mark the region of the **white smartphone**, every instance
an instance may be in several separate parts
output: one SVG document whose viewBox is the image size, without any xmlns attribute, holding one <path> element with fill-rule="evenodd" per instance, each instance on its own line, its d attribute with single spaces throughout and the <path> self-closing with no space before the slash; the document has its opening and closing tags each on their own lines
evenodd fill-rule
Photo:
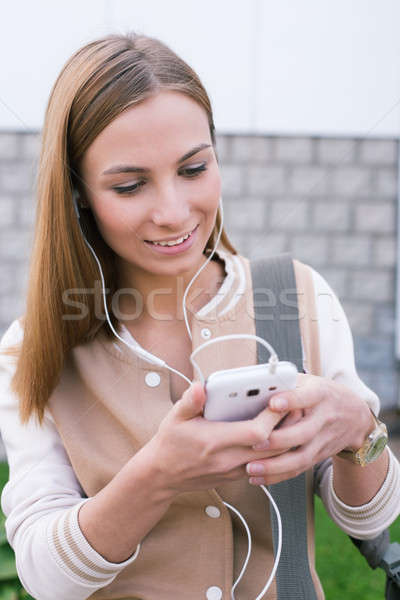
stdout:
<svg viewBox="0 0 400 600">
<path fill-rule="evenodd" d="M 271 373 L 269 364 L 260 364 L 212 372 L 205 382 L 206 401 L 204 409 L 204 417 L 209 420 L 216 421 L 235 421 L 252 419 L 262 410 L 267 407 L 271 396 L 278 393 L 295 388 L 298 372 L 296 367 L 293 363 L 286 361 L 279 361 L 276 365 L 275 372 Z"/>
</svg>

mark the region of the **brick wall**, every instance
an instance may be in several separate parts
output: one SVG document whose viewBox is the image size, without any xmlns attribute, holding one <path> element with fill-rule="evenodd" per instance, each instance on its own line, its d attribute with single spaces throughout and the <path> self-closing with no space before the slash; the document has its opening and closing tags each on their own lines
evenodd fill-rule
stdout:
<svg viewBox="0 0 400 600">
<path fill-rule="evenodd" d="M 398 146 L 397 141 L 372 139 L 220 135 L 216 144 L 222 173 L 226 229 L 238 251 L 249 257 L 289 251 L 297 258 L 311 265 L 324 276 L 341 299 L 354 335 L 357 368 L 361 377 L 380 397 L 384 408 L 395 407 L 398 395 L 398 377 L 394 353 L 397 196 L 397 164 Z M 28 263 L 33 234 L 34 212 L 33 190 L 39 149 L 39 135 L 35 132 L 22 133 L 0 133 L 0 334 L 1 336 L 12 320 L 23 313 Z"/>
<path fill-rule="evenodd" d="M 398 143 L 393 140 L 341 139 L 285 137 L 223 136 L 218 143 L 223 185 L 223 193 L 227 231 L 238 250 L 250 258 L 280 252 L 289 252 L 295 257 L 309 264 L 323 275 L 339 297 L 347 314 L 354 337 L 357 369 L 362 379 L 380 396 L 383 408 L 394 408 L 398 401 L 398 376 L 394 350 L 397 198 L 397 169 Z"/>
</svg>

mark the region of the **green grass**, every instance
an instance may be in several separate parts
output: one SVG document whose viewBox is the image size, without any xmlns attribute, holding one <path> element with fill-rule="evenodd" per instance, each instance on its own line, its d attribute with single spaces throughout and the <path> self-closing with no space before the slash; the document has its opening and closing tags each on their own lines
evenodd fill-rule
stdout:
<svg viewBox="0 0 400 600">
<path fill-rule="evenodd" d="M 316 566 L 327 600 L 379 600 L 384 598 L 384 593 L 386 577 L 382 569 L 371 569 L 365 559 L 351 541 L 349 537 L 336 526 L 327 514 L 321 501 L 317 496 L 315 504 L 316 556 Z M 400 542 L 400 519 L 397 519 L 390 528 L 391 541 Z"/>
<path fill-rule="evenodd" d="M 0 600 L 33 600 L 23 588 L 19 581 L 15 566 L 15 558 L 13 550 L 9 545 L 6 538 L 4 526 L 5 516 L 0 510 Z M 8 467 L 6 463 L 0 463 L 0 492 L 8 479 Z"/>
<path fill-rule="evenodd" d="M 384 598 L 385 575 L 381 569 L 372 570 L 368 565 L 363 557 L 349 539 L 329 518 L 320 499 L 316 498 L 315 506 L 316 512 L 316 567 L 324 589 L 327 600 L 380 600 Z M 6 542 L 3 525 L 4 516 L 0 511 L 0 600 L 21 600 L 30 598 L 20 584 L 16 576 L 14 557 L 13 551 Z M 400 518 L 390 527 L 391 541 L 400 542 Z M 0 463 L 0 491 L 8 478 L 8 466 L 4 463 Z"/>
</svg>

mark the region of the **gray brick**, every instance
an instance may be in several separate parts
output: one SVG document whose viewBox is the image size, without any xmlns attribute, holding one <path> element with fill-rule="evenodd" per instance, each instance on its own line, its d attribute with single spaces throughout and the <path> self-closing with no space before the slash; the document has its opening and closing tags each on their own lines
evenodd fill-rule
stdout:
<svg viewBox="0 0 400 600">
<path fill-rule="evenodd" d="M 233 161 L 243 163 L 265 163 L 272 160 L 272 140 L 264 136 L 236 136 L 232 138 L 231 155 Z"/>
<path fill-rule="evenodd" d="M 343 301 L 343 307 L 349 323 L 353 336 L 358 335 L 368 335 L 372 333 L 374 322 L 374 312 L 371 304 L 347 301 Z"/>
<path fill-rule="evenodd" d="M 0 134 L 0 160 L 5 160 L 5 161 L 17 159 L 19 152 L 18 139 L 18 135 L 14 133 L 4 133 L 6 132 Z"/>
<path fill-rule="evenodd" d="M 394 370 L 385 369 L 385 365 L 382 365 L 382 368 L 375 371 L 373 375 L 373 380 L 371 386 L 373 387 L 373 391 L 378 395 L 380 402 L 381 410 L 387 410 L 395 407 L 398 401 L 399 387 L 397 375 L 396 371 Z"/>
<path fill-rule="evenodd" d="M 279 162 L 286 162 L 299 164 L 312 162 L 312 140 L 309 138 L 295 138 L 291 137 L 289 138 L 277 138 L 275 142 L 275 159 Z"/>
<path fill-rule="evenodd" d="M 396 319 L 394 303 L 389 305 L 379 305 L 375 307 L 375 317 L 376 329 L 379 334 L 383 336 L 394 336 L 395 329 L 396 325 Z"/>
<path fill-rule="evenodd" d="M 277 200 L 271 204 L 271 216 L 269 225 L 274 230 L 301 230 L 306 228 L 308 224 L 308 203 L 300 200 L 296 201 L 285 201 Z"/>
<path fill-rule="evenodd" d="M 371 194 L 371 170 L 365 167 L 356 167 L 344 166 L 335 168 L 332 173 L 332 192 L 337 195 L 342 196 L 349 196 L 366 195 Z"/>
<path fill-rule="evenodd" d="M 25 230 L 16 230 L 14 231 L 5 231 L 0 237 L 0 256 L 2 257 L 2 261 L 7 260 L 15 261 L 23 259 L 29 256 L 33 238 L 33 232 Z"/>
<path fill-rule="evenodd" d="M 231 231 L 232 228 L 240 230 L 244 229 L 248 234 L 253 230 L 260 230 L 264 229 L 266 206 L 265 200 L 248 199 L 244 198 L 240 202 L 230 201 L 225 209 L 226 222 L 228 231 Z"/>
<path fill-rule="evenodd" d="M 380 202 L 380 203 L 358 203 L 355 210 L 355 226 L 358 231 L 382 233 L 389 233 L 394 232 L 396 227 L 395 212 L 395 208 L 393 204 Z"/>
<path fill-rule="evenodd" d="M 2 196 L 0 199 L 0 228 L 10 227 L 14 223 L 15 219 L 16 211 L 16 206 L 17 202 L 16 202 L 15 198 L 8 197 Z"/>
<path fill-rule="evenodd" d="M 32 166 L 27 163 L 19 162 L 20 163 L 0 164 L 0 190 L 6 192 L 6 193 L 12 191 L 19 193 L 24 193 L 33 189 L 34 177 Z"/>
<path fill-rule="evenodd" d="M 33 159 L 36 161 L 38 160 L 40 152 L 41 140 L 41 135 L 38 133 L 28 133 L 21 135 L 21 147 L 22 157 L 26 159 Z"/>
<path fill-rule="evenodd" d="M 352 236 L 354 237 L 340 236 L 333 240 L 331 244 L 331 249 L 332 263 L 336 265 L 345 265 L 350 266 L 354 265 L 361 266 L 367 266 L 370 262 L 371 245 L 368 237 Z"/>
<path fill-rule="evenodd" d="M 381 164 L 395 164 L 397 159 L 397 143 L 392 140 L 360 140 L 360 153 L 359 155 L 361 162 L 374 165 Z"/>
<path fill-rule="evenodd" d="M 244 187 L 243 182 L 244 176 L 242 167 L 238 165 L 222 165 L 220 166 L 222 185 L 222 194 L 229 196 L 241 196 L 244 191 Z"/>
<path fill-rule="evenodd" d="M 319 271 L 339 299 L 346 297 L 347 293 L 347 280 L 348 270 L 345 268 L 340 268 L 324 267 L 323 271 Z"/>
<path fill-rule="evenodd" d="M 295 194 L 308 195 L 313 196 L 327 193 L 329 187 L 328 182 L 328 171 L 325 167 L 315 166 L 300 166 L 298 167 L 294 167 L 290 179 L 290 191 Z"/>
<path fill-rule="evenodd" d="M 247 188 L 248 192 L 255 195 L 262 195 L 265 197 L 271 194 L 283 194 L 286 190 L 286 181 L 284 168 L 280 166 L 252 166 L 248 167 Z"/>
<path fill-rule="evenodd" d="M 346 164 L 354 162 L 355 158 L 356 144 L 355 140 L 349 139 L 321 139 L 317 141 L 317 157 L 319 162 L 323 164 Z"/>
<path fill-rule="evenodd" d="M 349 289 L 351 298 L 363 300 L 368 300 L 374 303 L 391 301 L 394 293 L 394 278 L 392 272 L 384 270 L 377 271 L 369 269 L 365 271 L 354 271 L 350 279 Z"/>
<path fill-rule="evenodd" d="M 395 198 L 397 196 L 398 186 L 398 181 L 397 172 L 396 168 L 380 168 L 376 170 L 375 181 L 375 188 L 376 192 L 379 196 Z"/>
<path fill-rule="evenodd" d="M 20 226 L 26 227 L 33 228 L 35 222 L 36 212 L 36 208 L 32 196 L 27 196 L 22 199 L 17 205 L 17 221 Z"/>
<path fill-rule="evenodd" d="M 257 233 L 251 236 L 249 240 L 248 253 L 248 257 L 253 259 L 266 256 L 270 256 L 287 251 L 287 238 L 284 234 L 267 233 L 261 234 Z"/>
<path fill-rule="evenodd" d="M 9 294 L 2 294 L 0 297 L 0 322 L 4 322 L 10 325 L 13 320 L 20 317 L 21 315 L 25 313 L 26 307 L 26 301 L 25 297 L 21 294 L 15 294 L 11 293 Z"/>
<path fill-rule="evenodd" d="M 226 135 L 221 135 L 217 134 L 216 137 L 216 149 L 218 156 L 219 164 L 228 162 L 230 159 L 230 149 L 232 136 Z"/>
<path fill-rule="evenodd" d="M 394 351 L 393 344 L 388 342 L 387 338 L 365 337 L 360 336 L 355 339 L 354 346 L 357 357 L 358 363 L 363 368 L 370 368 L 377 370 L 387 369 L 389 365 L 394 365 Z"/>
<path fill-rule="evenodd" d="M 21 295 L 25 296 L 27 292 L 28 281 L 29 275 L 29 261 L 22 261 L 17 267 L 15 271 L 16 281 L 16 286 L 17 294 L 21 294 Z"/>
<path fill-rule="evenodd" d="M 327 263 L 328 247 L 328 240 L 326 236 L 320 236 L 311 234 L 309 235 L 297 235 L 292 237 L 291 244 L 291 249 L 293 256 L 299 260 L 308 264 L 312 267 L 316 265 L 323 265 Z"/>
<path fill-rule="evenodd" d="M 228 237 L 231 242 L 238 253 L 247 256 L 248 254 L 248 235 L 243 232 L 232 230 L 228 230 Z"/>
<path fill-rule="evenodd" d="M 350 212 L 350 206 L 348 203 L 332 201 L 328 203 L 317 203 L 313 205 L 313 225 L 315 229 L 326 231 L 344 231 L 349 230 L 351 217 Z"/>
<path fill-rule="evenodd" d="M 397 260 L 397 246 L 395 238 L 380 238 L 373 241 L 373 264 L 377 266 L 390 267 L 395 267 Z"/>
<path fill-rule="evenodd" d="M 0 295 L 6 294 L 10 294 L 12 292 L 16 292 L 17 287 L 16 280 L 15 265 L 4 263 L 6 264 L 2 264 L 0 271 Z"/>
</svg>

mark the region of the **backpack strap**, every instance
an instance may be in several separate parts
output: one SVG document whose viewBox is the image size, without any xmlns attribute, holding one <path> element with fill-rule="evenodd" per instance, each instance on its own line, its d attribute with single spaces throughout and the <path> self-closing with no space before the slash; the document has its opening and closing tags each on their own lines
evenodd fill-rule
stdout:
<svg viewBox="0 0 400 600">
<path fill-rule="evenodd" d="M 272 257 L 250 260 L 253 288 L 254 312 L 257 335 L 267 340 L 277 352 L 279 359 L 293 362 L 297 367 L 299 372 L 303 372 L 303 354 L 300 330 L 296 279 L 292 257 L 286 253 Z M 308 558 L 307 525 L 307 492 L 306 473 L 268 487 L 281 513 L 283 538 L 281 557 L 276 576 L 276 584 L 278 600 L 318 600 L 310 570 Z M 268 361 L 268 353 L 265 347 L 257 344 L 257 359 L 259 364 Z M 275 514 L 271 510 L 271 523 L 275 550 L 277 546 L 277 524 Z M 265 295 L 269 299 L 265 303 Z M 303 305 L 306 298 L 302 297 Z"/>
</svg>

